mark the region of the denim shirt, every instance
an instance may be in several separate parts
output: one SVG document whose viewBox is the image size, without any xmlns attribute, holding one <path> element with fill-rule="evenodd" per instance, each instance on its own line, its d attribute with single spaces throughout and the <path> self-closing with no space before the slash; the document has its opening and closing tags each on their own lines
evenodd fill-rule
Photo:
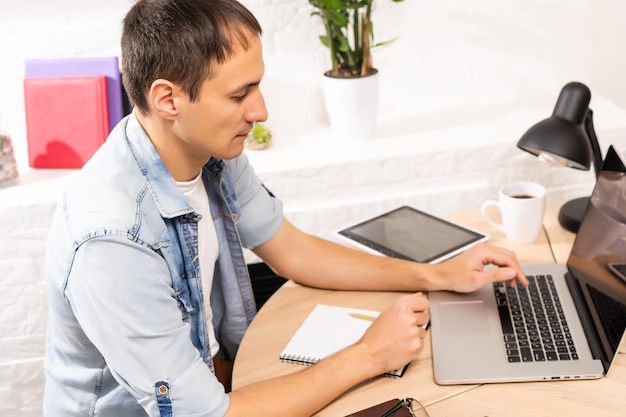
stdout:
<svg viewBox="0 0 626 417">
<path fill-rule="evenodd" d="M 131 114 L 118 124 L 96 154 L 75 176 L 58 205 L 47 243 L 46 272 L 49 312 L 46 340 L 44 416 L 59 416 L 223 416 L 228 408 L 229 398 L 212 372 L 212 360 L 204 318 L 202 289 L 197 250 L 197 223 L 201 216 L 192 209 L 166 168 L 135 116 Z M 219 256 L 216 264 L 210 300 L 214 315 L 213 323 L 220 346 L 220 356 L 233 358 L 245 331 L 256 312 L 254 298 L 241 246 L 251 248 L 266 242 L 279 228 L 283 218 L 282 203 L 267 191 L 243 155 L 229 161 L 211 159 L 203 169 L 202 176 L 210 201 L 211 213 L 219 243 Z"/>
</svg>

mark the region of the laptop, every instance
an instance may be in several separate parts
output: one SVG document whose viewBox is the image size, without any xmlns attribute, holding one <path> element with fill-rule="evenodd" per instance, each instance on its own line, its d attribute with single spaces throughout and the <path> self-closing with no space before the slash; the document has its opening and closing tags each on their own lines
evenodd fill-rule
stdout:
<svg viewBox="0 0 626 417">
<path fill-rule="evenodd" d="M 626 284 L 609 265 L 626 262 L 626 167 L 611 145 L 606 157 L 566 265 L 554 264 L 530 264 L 521 266 L 532 283 L 529 287 L 490 284 L 472 293 L 462 294 L 445 291 L 433 291 L 429 293 L 430 304 L 432 349 L 435 381 L 440 385 L 512 382 L 594 379 L 606 375 L 623 338 L 626 325 Z M 558 298 L 552 305 L 543 305 L 552 295 Z"/>
</svg>

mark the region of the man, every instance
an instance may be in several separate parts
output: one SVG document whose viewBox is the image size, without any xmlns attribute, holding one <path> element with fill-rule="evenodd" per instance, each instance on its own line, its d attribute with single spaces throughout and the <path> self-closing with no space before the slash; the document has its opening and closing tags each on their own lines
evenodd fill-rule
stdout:
<svg viewBox="0 0 626 417">
<path fill-rule="evenodd" d="M 123 20 L 122 49 L 123 80 L 135 111 L 117 126 L 103 146 L 76 176 L 58 206 L 47 248 L 47 274 L 50 309 L 45 362 L 46 382 L 44 405 L 46 415 L 149 416 L 308 416 L 358 383 L 410 362 L 422 349 L 429 301 L 418 290 L 445 289 L 468 292 L 492 281 L 526 282 L 513 253 L 484 244 L 439 265 L 428 265 L 370 255 L 303 233 L 283 218 L 281 203 L 264 187 L 242 153 L 244 141 L 254 121 L 266 121 L 267 113 L 259 86 L 264 73 L 259 24 L 248 10 L 234 0 L 139 0 Z M 296 373 L 229 392 L 222 383 L 228 384 L 228 361 L 233 359 L 242 336 L 255 313 L 253 296 L 241 247 L 249 247 L 279 274 L 306 285 L 337 289 L 408 291 L 380 315 L 360 341 L 332 357 Z M 494 264 L 501 267 L 483 272 L 485 264 Z"/>
</svg>

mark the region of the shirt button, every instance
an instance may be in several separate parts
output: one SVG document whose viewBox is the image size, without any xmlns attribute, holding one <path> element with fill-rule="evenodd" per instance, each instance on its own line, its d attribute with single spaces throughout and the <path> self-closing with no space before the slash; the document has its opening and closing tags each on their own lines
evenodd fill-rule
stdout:
<svg viewBox="0 0 626 417">
<path fill-rule="evenodd" d="M 161 385 L 158 389 L 159 393 L 163 396 L 167 395 L 168 391 L 168 390 L 167 386 L 163 385 Z"/>
<path fill-rule="evenodd" d="M 231 217 L 233 221 L 236 221 L 237 219 L 237 214 L 233 213 L 232 215 L 231 213 Z"/>
</svg>

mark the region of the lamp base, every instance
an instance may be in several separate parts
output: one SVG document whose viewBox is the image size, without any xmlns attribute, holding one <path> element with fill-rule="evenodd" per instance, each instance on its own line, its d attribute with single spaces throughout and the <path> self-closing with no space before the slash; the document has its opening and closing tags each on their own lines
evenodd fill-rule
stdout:
<svg viewBox="0 0 626 417">
<path fill-rule="evenodd" d="M 559 211 L 558 220 L 561 226 L 570 232 L 577 233 L 589 202 L 590 198 L 588 197 L 584 197 L 582 198 L 574 199 L 564 204 Z"/>
</svg>

